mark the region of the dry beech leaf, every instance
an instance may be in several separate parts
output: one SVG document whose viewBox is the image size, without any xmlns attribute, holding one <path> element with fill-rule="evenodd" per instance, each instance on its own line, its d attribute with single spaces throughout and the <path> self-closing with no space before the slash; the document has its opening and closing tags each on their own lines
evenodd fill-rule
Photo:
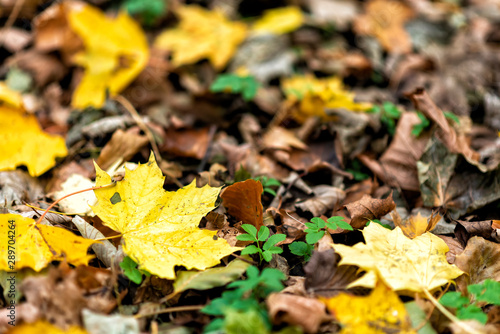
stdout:
<svg viewBox="0 0 500 334">
<path fill-rule="evenodd" d="M 226 207 L 228 213 L 244 224 L 250 224 L 254 226 L 259 230 L 263 223 L 263 207 L 261 201 L 261 197 L 263 190 L 262 184 L 258 181 L 250 179 L 242 182 L 237 182 L 230 186 L 224 189 L 221 195 L 224 207 Z"/>
<path fill-rule="evenodd" d="M 104 170 L 106 170 L 118 161 L 121 163 L 127 161 L 131 158 L 144 146 L 148 143 L 147 136 L 139 134 L 140 130 L 137 126 L 136 128 L 131 128 L 126 131 L 119 129 L 113 133 L 113 135 L 103 148 L 97 160 L 97 164 Z"/>
<path fill-rule="evenodd" d="M 472 237 L 479 236 L 485 239 L 490 239 L 494 230 L 492 226 L 493 220 L 479 221 L 467 221 L 455 220 L 456 224 L 454 232 L 456 237 L 461 243 L 464 247 L 468 244 L 468 240 Z"/>
<path fill-rule="evenodd" d="M 38 224 L 32 219 L 15 214 L 0 214 L 0 238 L 2 243 L 0 245 L 0 270 L 10 271 L 15 270 L 9 266 L 8 257 L 8 253 L 11 238 L 9 233 L 11 224 L 9 221 L 15 221 L 15 242 L 16 252 L 15 269 L 17 270 L 27 267 L 31 268 L 37 272 L 44 268 L 52 261 L 66 261 L 74 265 L 86 265 L 93 256 L 87 254 L 88 247 L 96 242 L 77 236 L 71 232 L 61 228 Z"/>
<path fill-rule="evenodd" d="M 455 264 L 455 259 L 457 255 L 462 253 L 464 249 L 464 248 L 459 241 L 455 238 L 447 236 L 442 235 L 438 235 L 447 245 L 449 247 L 449 251 L 446 254 L 447 261 L 451 264 Z"/>
<path fill-rule="evenodd" d="M 0 106 L 0 170 L 14 170 L 18 166 L 23 165 L 27 166 L 30 176 L 39 176 L 54 166 L 56 157 L 63 157 L 67 155 L 67 149 L 65 143 L 64 138 L 46 133 L 41 128 L 35 115 L 25 113 L 22 109 L 5 106 Z"/>
<path fill-rule="evenodd" d="M 455 257 L 455 265 L 467 274 L 458 279 L 458 285 L 461 291 L 466 292 L 468 285 L 481 283 L 488 278 L 496 281 L 500 281 L 500 244 L 489 241 L 481 237 L 476 236 L 469 239 L 469 240 L 463 252 Z"/>
<path fill-rule="evenodd" d="M 325 305 L 316 299 L 282 293 L 273 293 L 266 299 L 266 303 L 272 323 L 278 325 L 283 323 L 300 327 L 305 333 L 317 333 L 320 326 L 323 321 L 329 320 L 329 317 L 326 313 Z"/>
<path fill-rule="evenodd" d="M 372 292 L 367 296 L 354 296 L 344 293 L 328 299 L 321 297 L 321 301 L 326 304 L 327 308 L 337 319 L 344 326 L 339 334 L 362 333 L 412 333 L 416 334 L 416 331 L 412 329 L 412 325 L 404 305 L 397 294 L 389 287 L 380 280 Z"/>
<path fill-rule="evenodd" d="M 406 237 L 398 226 L 392 231 L 377 224 L 372 223 L 363 230 L 363 235 L 367 244 L 359 243 L 351 247 L 340 244 L 332 244 L 335 250 L 342 258 L 339 265 L 349 264 L 358 266 L 366 271 L 379 277 L 391 288 L 396 291 L 402 290 L 419 292 L 430 291 L 443 285 L 462 274 L 462 270 L 448 263 L 445 254 L 449 249 L 445 242 L 434 234 L 427 232 L 413 239 Z M 360 281 L 367 278 L 363 277 L 357 283 L 362 282 L 363 286 L 374 287 L 366 281 Z"/>
<path fill-rule="evenodd" d="M 178 7 L 176 14 L 180 17 L 180 22 L 177 28 L 164 31 L 155 39 L 154 46 L 157 48 L 172 51 L 172 63 L 177 67 L 182 65 L 191 64 L 206 58 L 213 64 L 216 69 L 222 69 L 234 54 L 238 46 L 245 38 L 247 34 L 247 27 L 242 22 L 233 22 L 229 21 L 222 11 L 209 11 L 199 6 L 194 5 Z"/>
<path fill-rule="evenodd" d="M 136 261 L 141 268 L 162 278 L 175 279 L 175 265 L 202 270 L 220 263 L 220 259 L 242 248 L 231 248 L 226 241 L 216 237 L 216 232 L 198 228 L 201 218 L 214 209 L 220 189 L 207 186 L 197 189 L 194 182 L 174 192 L 168 192 L 163 189 L 164 178 L 156 163 L 152 153 L 148 163 L 139 165 L 134 171 L 126 169 L 124 178 L 114 186 L 95 190 L 99 203 L 91 208 L 104 221 L 105 225 L 121 233 L 124 242 L 123 249 L 125 253 Z M 96 186 L 111 184 L 111 177 L 96 165 Z"/>
<path fill-rule="evenodd" d="M 268 129 L 264 135 L 262 139 L 262 146 L 266 149 L 277 149 L 289 151 L 292 147 L 294 148 L 306 150 L 308 146 L 299 139 L 296 136 L 292 131 L 285 129 L 281 127 L 276 126 Z"/>
<path fill-rule="evenodd" d="M 375 199 L 368 195 L 364 195 L 361 200 L 345 205 L 351 217 L 350 225 L 354 228 L 361 228 L 365 226 L 367 222 L 374 219 L 378 219 L 391 211 L 395 209 L 396 206 L 393 200 L 392 193 L 385 199 Z"/>
<path fill-rule="evenodd" d="M 204 157 L 209 144 L 210 137 L 209 128 L 205 128 L 201 129 L 170 130 L 167 130 L 163 139 L 163 143 L 160 147 L 160 150 L 169 152 L 178 156 L 200 159 Z"/>
<path fill-rule="evenodd" d="M 441 214 L 440 216 L 436 211 L 429 217 L 423 217 L 420 212 L 415 216 L 410 216 L 407 220 L 393 219 L 396 226 L 400 227 L 404 235 L 411 239 L 412 239 L 428 231 L 432 231 L 435 227 L 441 218 Z M 397 211 L 393 211 L 394 215 L 400 216 Z"/>
<path fill-rule="evenodd" d="M 358 34 L 372 35 L 377 38 L 381 45 L 390 52 L 399 53 L 408 53 L 412 51 L 412 47 L 411 38 L 404 28 L 404 24 L 414 15 L 411 9 L 401 2 L 393 0 L 369 0 L 365 6 L 366 14 L 359 17 L 355 20 L 355 29 Z"/>
<path fill-rule="evenodd" d="M 319 185 L 312 188 L 313 190 L 314 197 L 311 198 L 299 203 L 295 203 L 295 207 L 302 209 L 300 210 L 311 212 L 315 217 L 320 216 L 324 214 L 329 210 L 331 210 L 339 203 L 345 198 L 345 193 L 342 189 L 331 186 L 325 185 Z"/>
</svg>

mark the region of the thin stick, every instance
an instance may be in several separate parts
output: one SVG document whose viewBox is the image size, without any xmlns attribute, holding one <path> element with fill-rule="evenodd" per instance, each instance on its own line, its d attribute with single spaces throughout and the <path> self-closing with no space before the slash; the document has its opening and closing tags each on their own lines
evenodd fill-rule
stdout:
<svg viewBox="0 0 500 334">
<path fill-rule="evenodd" d="M 458 326 L 463 330 L 468 333 L 475 334 L 476 332 L 477 331 L 470 327 L 466 324 L 462 322 L 457 318 L 442 305 L 434 297 L 427 289 L 422 290 L 435 307 L 439 309 L 443 315 L 445 315 L 450 321 Z"/>
<path fill-rule="evenodd" d="M 181 306 L 168 308 L 161 310 L 157 312 L 142 314 L 134 315 L 134 318 L 139 318 L 157 315 L 160 314 L 178 312 L 189 311 L 193 311 L 200 310 L 206 306 L 204 305 L 188 305 L 186 306 Z"/>
<path fill-rule="evenodd" d="M 112 184 L 104 185 L 102 186 L 89 188 L 77 191 L 64 196 L 60 198 L 51 204 L 44 212 L 41 216 L 36 222 L 36 224 L 38 224 L 42 221 L 45 216 L 49 211 L 52 208 L 62 200 L 73 195 L 84 192 L 92 190 L 95 190 L 108 187 L 113 186 L 116 184 L 114 183 L 110 183 Z"/>
<path fill-rule="evenodd" d="M 114 99 L 122 105 L 131 115 L 141 130 L 143 130 L 147 137 L 150 143 L 155 154 L 158 165 L 162 160 L 159 149 L 153 136 L 150 130 L 145 124 L 141 118 L 139 114 L 133 105 L 126 98 L 121 95 L 117 95 Z"/>
</svg>

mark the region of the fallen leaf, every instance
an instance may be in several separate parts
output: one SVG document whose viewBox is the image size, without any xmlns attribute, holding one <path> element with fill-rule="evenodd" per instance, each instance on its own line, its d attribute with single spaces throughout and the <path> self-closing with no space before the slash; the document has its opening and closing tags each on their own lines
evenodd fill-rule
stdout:
<svg viewBox="0 0 500 334">
<path fill-rule="evenodd" d="M 224 189 L 221 195 L 224 207 L 226 207 L 228 213 L 244 224 L 250 224 L 254 226 L 259 230 L 262 225 L 263 227 L 263 208 L 261 200 L 263 189 L 261 182 L 250 179 L 242 182 L 237 182 L 230 186 Z"/>
<path fill-rule="evenodd" d="M 262 140 L 262 144 L 265 149 L 276 149 L 289 151 L 292 147 L 305 150 L 307 149 L 307 145 L 302 142 L 293 132 L 282 127 L 275 126 L 268 129 L 263 136 Z"/>
<path fill-rule="evenodd" d="M 442 217 L 436 211 L 429 217 L 423 217 L 420 212 L 415 216 L 411 216 L 407 219 L 403 221 L 394 220 L 395 226 L 400 227 L 404 235 L 411 239 L 413 239 L 418 236 L 428 231 L 432 231 Z M 393 212 L 397 214 L 397 210 Z"/>
<path fill-rule="evenodd" d="M 292 112 L 293 117 L 300 122 L 304 122 L 307 118 L 316 116 L 325 121 L 335 120 L 337 117 L 329 115 L 325 112 L 325 108 L 334 109 L 345 109 L 353 111 L 366 111 L 371 108 L 371 104 L 354 102 L 354 94 L 346 90 L 340 78 L 336 77 L 330 77 L 322 79 L 318 79 L 309 75 L 307 76 L 297 76 L 282 80 L 281 85 L 284 92 L 287 98 L 287 103 Z"/>
<path fill-rule="evenodd" d="M 0 270 L 12 271 L 11 263 L 8 259 L 9 250 L 15 247 L 15 270 L 27 267 L 31 268 L 37 272 L 44 268 L 52 261 L 66 261 L 74 265 L 86 264 L 94 257 L 86 254 L 88 247 L 97 241 L 92 240 L 88 240 L 78 236 L 62 228 L 37 224 L 33 219 L 28 218 L 15 214 L 0 214 L 0 237 L 2 241 L 0 252 L 2 256 L 0 260 Z M 15 239 L 13 239 L 14 235 L 10 233 L 15 231 Z M 16 240 L 13 247 L 12 240 Z M 13 223 L 15 228 L 11 229 Z"/>
<path fill-rule="evenodd" d="M 313 252 L 312 256 L 308 263 L 305 265 L 304 270 L 306 274 L 305 284 L 305 288 L 308 293 L 312 293 L 316 296 L 331 297 L 345 290 L 349 284 L 359 278 L 358 269 L 356 266 L 338 266 L 338 264 L 340 257 L 332 248 L 324 251 L 317 251 Z"/>
<path fill-rule="evenodd" d="M 178 156 L 195 158 L 200 160 L 204 157 L 208 147 L 211 136 L 209 128 L 203 128 L 201 129 L 169 130 L 166 131 L 163 140 L 163 144 L 160 146 L 160 150 L 168 152 Z"/>
<path fill-rule="evenodd" d="M 156 38 L 154 45 L 157 48 L 172 51 L 172 63 L 177 67 L 188 64 L 194 63 L 205 58 L 209 60 L 216 69 L 222 69 L 234 54 L 238 45 L 245 39 L 247 32 L 246 26 L 240 22 L 232 22 L 228 20 L 222 11 L 209 11 L 201 7 L 194 5 L 182 6 L 177 9 L 177 14 L 180 18 L 180 22 L 177 28 L 165 31 Z"/>
<path fill-rule="evenodd" d="M 329 210 L 333 210 L 336 205 L 340 203 L 345 197 L 345 193 L 342 189 L 335 187 L 327 185 L 319 185 L 312 188 L 314 196 L 311 198 L 301 202 L 295 204 L 295 207 L 302 209 L 301 210 L 310 212 L 316 217 L 320 216 L 324 214 Z"/>
<path fill-rule="evenodd" d="M 408 53 L 412 51 L 412 45 L 410 36 L 406 31 L 404 25 L 408 20 L 414 16 L 412 10 L 404 4 L 398 1 L 390 0 L 371 0 L 365 4 L 365 8 L 366 14 L 357 18 L 354 23 L 354 28 L 357 33 L 363 35 L 370 35 L 376 37 L 383 47 L 390 52 L 399 53 Z"/>
<path fill-rule="evenodd" d="M 235 259 L 226 266 L 224 267 L 211 268 L 204 271 L 181 271 L 178 275 L 173 285 L 174 287 L 173 295 L 189 289 L 200 290 L 204 290 L 211 289 L 215 287 L 223 286 L 237 279 L 246 272 L 246 270 L 250 265 L 250 263 L 237 259 Z"/>
<path fill-rule="evenodd" d="M 175 279 L 175 265 L 203 270 L 219 263 L 222 258 L 242 248 L 231 248 L 224 239 L 217 239 L 214 231 L 198 229 L 200 219 L 213 209 L 220 189 L 207 186 L 196 188 L 195 181 L 175 192 L 166 192 L 163 188 L 164 178 L 157 166 L 153 154 L 148 163 L 139 165 L 134 171 L 126 169 L 124 179 L 118 182 L 112 187 L 95 190 L 98 204 L 92 208 L 108 227 L 122 233 L 124 242 L 123 251 L 141 266 L 139 267 L 162 278 Z M 111 184 L 111 177 L 96 165 L 96 186 Z"/>
<path fill-rule="evenodd" d="M 289 6 L 287 7 L 282 7 L 265 11 L 263 16 L 254 23 L 252 27 L 252 30 L 257 33 L 285 34 L 293 31 L 299 28 L 304 23 L 304 18 L 299 7 L 295 6 Z"/>
<path fill-rule="evenodd" d="M 454 232 L 457 238 L 461 243 L 464 247 L 468 244 L 468 240 L 472 237 L 479 236 L 485 239 L 490 239 L 493 232 L 493 220 L 479 221 L 467 221 L 455 220 L 456 224 Z"/>
<path fill-rule="evenodd" d="M 297 326 L 307 333 L 317 333 L 322 322 L 329 320 L 329 317 L 326 313 L 325 305 L 316 299 L 299 296 L 283 293 L 273 293 L 266 299 L 266 303 L 272 323 L 277 325 L 285 323 L 293 326 Z"/>
<path fill-rule="evenodd" d="M 446 243 L 449 248 L 449 250 L 446 254 L 447 261 L 451 264 L 455 264 L 455 260 L 456 256 L 457 255 L 463 252 L 464 248 L 459 241 L 455 238 L 449 237 L 450 236 L 439 235 L 440 238 Z"/>
<path fill-rule="evenodd" d="M 35 333 L 58 334 L 87 334 L 88 332 L 82 328 L 75 326 L 70 326 L 67 330 L 63 330 L 44 320 L 39 320 L 34 323 L 25 323 L 18 325 L 5 333 L 10 334 L 28 334 Z"/>
<path fill-rule="evenodd" d="M 146 66 L 149 56 L 149 49 L 145 34 L 137 23 L 124 12 L 120 12 L 114 20 L 109 18 L 97 8 L 87 4 L 79 8 L 71 8 L 67 18 L 71 28 L 83 41 L 86 50 L 78 53 L 72 58 L 75 63 L 85 68 L 84 74 L 78 86 L 73 94 L 72 105 L 77 108 L 84 108 L 89 106 L 100 107 L 104 104 L 107 89 L 112 96 L 120 93 Z M 126 67 L 121 63 L 126 62 Z"/>
<path fill-rule="evenodd" d="M 467 286 L 471 284 L 479 284 L 488 278 L 496 281 L 500 281 L 500 244 L 489 241 L 481 237 L 475 236 L 468 240 L 468 243 L 463 252 L 455 257 L 455 265 L 467 274 L 461 277 L 457 280 L 458 286 L 462 292 L 467 292 Z"/>
<path fill-rule="evenodd" d="M 12 107 L 17 108 L 22 108 L 23 106 L 22 95 L 20 92 L 13 90 L 10 88 L 8 86 L 5 82 L 0 82 L 0 101 L 1 101 Z"/>
<path fill-rule="evenodd" d="M 85 215 L 94 216 L 94 214 L 91 209 L 91 205 L 95 205 L 97 200 L 93 192 L 89 191 L 75 194 L 60 201 L 58 204 L 60 212 Z M 94 183 L 88 178 L 80 174 L 75 173 L 69 176 L 64 183 L 61 184 L 61 190 L 54 193 L 52 197 L 54 200 L 58 200 L 63 197 L 81 190 L 94 187 Z"/>
<path fill-rule="evenodd" d="M 345 205 L 351 217 L 350 225 L 354 228 L 361 228 L 365 226 L 367 222 L 374 219 L 378 219 L 395 209 L 396 206 L 393 200 L 392 193 L 385 199 L 375 199 L 368 195 L 364 195 L 361 199 L 355 202 Z"/>
<path fill-rule="evenodd" d="M 113 135 L 103 148 L 97 160 L 97 164 L 104 170 L 106 170 L 118 161 L 121 163 L 127 161 L 131 158 L 144 146 L 148 143 L 147 136 L 139 134 L 140 130 L 137 126 L 126 131 L 119 129 L 113 133 Z"/>
<path fill-rule="evenodd" d="M 377 224 L 372 223 L 362 231 L 367 244 L 359 243 L 351 247 L 339 244 L 333 244 L 334 250 L 342 256 L 339 265 L 349 264 L 358 266 L 368 272 L 375 273 L 391 288 L 396 291 L 403 290 L 416 291 L 414 292 L 430 291 L 447 283 L 451 280 L 463 274 L 462 270 L 448 263 L 446 259 L 446 254 L 448 247 L 444 241 L 430 232 L 425 233 L 413 239 L 406 238 L 398 226 L 392 231 Z M 373 286 L 362 285 L 369 287 Z"/>
</svg>

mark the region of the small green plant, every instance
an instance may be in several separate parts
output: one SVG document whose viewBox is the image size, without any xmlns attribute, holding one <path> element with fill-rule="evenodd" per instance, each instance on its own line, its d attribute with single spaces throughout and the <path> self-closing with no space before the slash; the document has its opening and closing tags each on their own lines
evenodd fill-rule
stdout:
<svg viewBox="0 0 500 334">
<path fill-rule="evenodd" d="M 414 125 L 412 129 L 411 134 L 416 137 L 417 137 L 426 129 L 430 126 L 430 121 L 426 118 L 424 114 L 420 112 L 416 112 L 420 120 L 420 123 Z M 459 124 L 460 122 L 459 118 L 454 114 L 450 112 L 443 112 L 444 116 L 448 119 L 450 119 Z"/>
<path fill-rule="evenodd" d="M 252 241 L 256 243 L 255 245 L 249 245 L 243 249 L 241 253 L 242 255 L 249 254 L 254 254 L 259 253 L 260 261 L 264 260 L 268 262 L 272 259 L 272 254 L 279 254 L 283 252 L 283 249 L 275 245 L 280 242 L 286 239 L 286 236 L 283 234 L 275 234 L 269 237 L 270 231 L 268 227 L 262 225 L 257 234 L 257 227 L 250 224 L 243 224 L 241 227 L 249 234 L 242 234 L 237 236 L 237 240 L 244 241 Z M 264 242 L 262 249 L 260 246 L 260 242 Z"/>
<path fill-rule="evenodd" d="M 327 227 L 333 230 L 340 228 L 347 230 L 353 230 L 352 226 L 345 222 L 343 217 L 338 216 L 334 216 L 329 218 L 326 223 L 322 218 L 316 217 L 312 218 L 310 222 L 305 224 L 307 228 L 305 229 L 306 237 L 306 242 L 299 241 L 295 241 L 290 244 L 289 248 L 292 254 L 299 256 L 303 256 L 305 261 L 308 261 L 311 257 L 314 246 L 313 245 L 319 241 L 324 235 Z"/>
<path fill-rule="evenodd" d="M 125 10 L 131 15 L 139 15 L 145 25 L 150 26 L 154 24 L 158 19 L 166 13 L 167 9 L 167 2 L 164 0 L 150 0 L 146 1 L 140 0 L 125 0 L 122 5 Z"/>
<path fill-rule="evenodd" d="M 285 280 L 286 276 L 279 270 L 272 268 L 266 268 L 259 274 L 258 268 L 254 266 L 250 266 L 246 271 L 247 279 L 233 282 L 228 285 L 228 289 L 234 289 L 223 292 L 221 297 L 213 300 L 210 304 L 204 307 L 201 311 L 206 314 L 218 317 L 205 327 L 205 333 L 212 332 L 251 333 L 270 333 L 271 325 L 263 300 L 271 293 L 281 291 L 284 287 L 281 281 Z"/>
<path fill-rule="evenodd" d="M 260 85 L 253 76 L 241 76 L 234 74 L 220 74 L 215 80 L 212 84 L 210 88 L 210 92 L 221 92 L 228 91 L 234 93 L 241 93 L 244 100 L 248 101 L 252 100 L 255 96 Z"/>
<path fill-rule="evenodd" d="M 268 193 L 272 195 L 273 196 L 277 196 L 276 192 L 270 187 L 277 186 L 277 187 L 281 186 L 281 182 L 274 178 L 264 176 L 260 176 L 253 179 L 260 181 L 263 187 L 263 193 Z"/>
<path fill-rule="evenodd" d="M 459 292 L 446 292 L 440 300 L 441 304 L 447 307 L 456 309 L 456 317 L 461 320 L 473 319 L 483 324 L 486 324 L 488 317 L 477 303 L 480 301 L 495 305 L 500 305 L 500 282 L 489 279 L 480 284 L 469 285 L 467 288 L 469 293 L 474 296 L 475 301 L 471 304 L 470 300 Z"/>
<path fill-rule="evenodd" d="M 362 171 L 363 166 L 359 160 L 355 159 L 350 162 L 350 166 L 346 169 L 346 171 L 352 174 L 355 181 L 361 181 L 366 179 L 370 177 L 371 176 L 367 174 Z"/>
<path fill-rule="evenodd" d="M 119 265 L 123 269 L 124 275 L 128 278 L 133 282 L 137 284 L 141 284 L 144 275 L 147 277 L 151 276 L 149 275 L 151 274 L 146 271 L 144 271 L 137 268 L 138 264 L 131 258 L 128 256 L 126 256 Z"/>
<path fill-rule="evenodd" d="M 371 112 L 380 113 L 380 119 L 383 124 L 387 127 L 389 134 L 394 135 L 396 127 L 396 122 L 400 117 L 402 113 L 397 107 L 397 106 L 390 102 L 387 101 L 382 104 L 382 107 L 378 106 L 374 106 L 371 110 Z"/>
</svg>

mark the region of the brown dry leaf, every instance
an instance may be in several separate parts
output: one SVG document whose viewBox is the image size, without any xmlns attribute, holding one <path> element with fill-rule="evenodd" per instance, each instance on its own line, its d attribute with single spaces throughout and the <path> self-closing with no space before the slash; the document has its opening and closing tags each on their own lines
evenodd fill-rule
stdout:
<svg viewBox="0 0 500 334">
<path fill-rule="evenodd" d="M 376 37 L 381 44 L 387 51 L 395 53 L 410 53 L 412 49 L 411 39 L 404 26 L 407 21 L 414 16 L 412 10 L 400 1 L 390 0 L 371 0 L 365 4 L 366 14 L 357 18 L 354 23 L 354 28 L 357 33 L 361 35 L 370 35 Z"/>
<path fill-rule="evenodd" d="M 416 191 L 420 191 L 420 186 L 418 178 L 417 162 L 425 151 L 425 148 L 431 135 L 425 132 L 416 138 L 411 133 L 414 125 L 419 124 L 420 120 L 416 113 L 412 112 L 404 112 L 399 120 L 394 137 L 389 147 L 380 158 L 378 162 L 365 155 L 359 155 L 358 157 L 372 172 L 389 185 L 406 190 Z"/>
<path fill-rule="evenodd" d="M 423 217 L 420 212 L 415 216 L 411 216 L 405 220 L 397 219 L 393 219 L 396 226 L 400 227 L 404 235 L 412 239 L 428 231 L 432 231 L 435 227 L 441 218 L 441 214 L 440 216 L 436 211 L 429 217 Z M 392 212 L 400 218 L 396 210 Z"/>
<path fill-rule="evenodd" d="M 7 30 L 4 28 L 0 30 L 0 41 L 2 41 L 4 47 L 11 52 L 14 53 L 21 51 L 24 48 L 32 41 L 32 34 L 25 30 L 14 27 L 11 27 Z"/>
<path fill-rule="evenodd" d="M 145 135 L 140 135 L 140 129 L 136 126 L 125 131 L 118 129 L 113 135 L 110 141 L 105 145 L 100 154 L 97 163 L 102 169 L 106 170 L 120 160 L 120 164 L 127 161 L 131 158 L 144 146 L 149 142 Z"/>
<path fill-rule="evenodd" d="M 187 157 L 199 159 L 203 159 L 209 144 L 209 128 L 204 128 L 200 129 L 173 130 L 171 129 L 167 130 L 163 139 L 163 143 L 160 147 L 160 151 L 164 151 L 183 157 Z"/>
<path fill-rule="evenodd" d="M 387 198 L 383 199 L 375 199 L 368 195 L 364 195 L 361 200 L 345 205 L 351 217 L 350 225 L 354 228 L 361 228 L 365 226 L 367 222 L 374 219 L 378 219 L 395 209 L 396 206 L 393 200 L 391 191 L 391 194 Z"/>
<path fill-rule="evenodd" d="M 305 144 L 299 139 L 296 136 L 292 131 L 285 129 L 281 127 L 276 126 L 268 129 L 264 135 L 262 139 L 262 144 L 264 148 L 269 149 L 276 149 L 288 151 L 292 148 L 302 149 L 303 150 L 307 149 L 307 145 Z"/>
<path fill-rule="evenodd" d="M 242 182 L 237 182 L 223 190 L 220 196 L 223 200 L 223 204 L 226 208 L 229 214 L 245 224 L 250 224 L 254 226 L 259 230 L 262 225 L 263 227 L 263 207 L 261 201 L 261 197 L 263 190 L 262 184 L 258 181 L 250 179 Z"/>
<path fill-rule="evenodd" d="M 466 133 L 459 133 L 452 127 L 451 127 L 442 110 L 438 108 L 424 89 L 419 88 L 412 92 L 409 96 L 416 108 L 422 112 L 426 117 L 434 122 L 438 127 L 435 134 L 438 139 L 443 142 L 450 152 L 462 154 L 469 163 L 478 167 L 483 172 L 488 171 L 487 167 L 480 163 L 479 162 L 480 157 L 479 153 L 473 150 L 467 140 Z"/>
<path fill-rule="evenodd" d="M 313 190 L 314 197 L 301 202 L 295 204 L 295 208 L 296 207 L 304 211 L 310 212 L 316 217 L 320 216 L 324 214 L 329 210 L 333 210 L 335 206 L 341 202 L 345 197 L 345 193 L 342 189 L 327 185 L 319 185 L 312 188 Z"/>
<path fill-rule="evenodd" d="M 459 241 L 455 238 L 447 236 L 442 235 L 438 235 L 447 245 L 449 247 L 449 251 L 446 253 L 446 257 L 447 261 L 451 264 L 455 264 L 455 259 L 457 255 L 462 253 L 464 249 L 464 248 Z"/>
<path fill-rule="evenodd" d="M 317 333 L 321 323 L 330 318 L 326 313 L 326 309 L 325 305 L 316 299 L 281 293 L 273 293 L 266 299 L 266 303 L 272 323 L 278 325 L 283 323 L 300 327 L 305 333 Z"/>
<path fill-rule="evenodd" d="M 359 278 L 357 266 L 338 266 L 338 263 L 341 257 L 331 248 L 324 251 L 315 251 L 309 261 L 304 268 L 306 274 L 305 287 L 306 291 L 315 295 L 315 296 L 332 297 L 345 290 L 349 284 L 353 282 Z"/>
<path fill-rule="evenodd" d="M 481 221 L 475 221 L 471 222 L 467 221 L 455 220 L 456 224 L 454 233 L 463 246 L 467 245 L 468 241 L 471 237 L 477 236 L 481 237 L 485 239 L 490 239 L 493 232 L 493 220 Z"/>
<path fill-rule="evenodd" d="M 500 281 L 500 244 L 488 241 L 481 237 L 475 236 L 468 240 L 467 245 L 462 253 L 456 256 L 455 261 L 455 265 L 467 274 L 462 276 L 457 279 L 458 288 L 463 292 L 467 292 L 467 286 L 471 284 L 478 284 L 487 279 L 491 279 L 496 281 Z"/>
</svg>

